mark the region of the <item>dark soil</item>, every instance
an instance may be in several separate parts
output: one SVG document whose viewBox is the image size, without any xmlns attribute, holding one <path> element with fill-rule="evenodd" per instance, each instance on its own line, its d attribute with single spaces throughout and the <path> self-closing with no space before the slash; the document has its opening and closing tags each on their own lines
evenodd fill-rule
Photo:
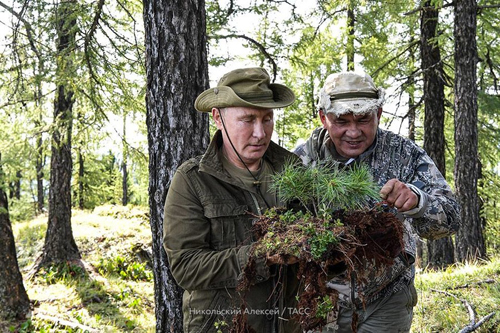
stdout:
<svg viewBox="0 0 500 333">
<path fill-rule="evenodd" d="M 320 330 L 326 323 L 326 314 L 320 303 L 329 297 L 333 309 L 337 305 L 338 295 L 336 290 L 327 288 L 326 283 L 335 275 L 344 272 L 349 279 L 353 277 L 359 280 L 364 274 L 365 265 L 366 261 L 372 261 L 377 265 L 391 265 L 394 258 L 403 250 L 403 226 L 393 213 L 379 207 L 369 210 L 347 212 L 339 210 L 335 212 L 330 221 L 314 218 L 307 221 L 299 220 L 292 223 L 286 223 L 280 222 L 279 217 L 270 218 L 262 216 L 254 225 L 254 235 L 257 241 L 254 246 L 254 258 L 264 255 L 265 243 L 271 239 L 279 241 L 284 245 L 265 252 L 269 255 L 279 254 L 285 263 L 290 256 L 299 257 L 297 278 L 300 280 L 302 288 L 299 293 L 297 309 L 309 309 L 308 313 L 296 314 L 294 318 L 301 326 L 303 330 Z M 314 251 L 311 247 L 311 236 L 305 236 L 303 232 L 305 223 L 319 233 L 327 229 L 332 230 L 338 241 L 328 245 L 320 257 L 313 255 Z M 255 261 L 251 259 L 244 271 L 244 276 L 238 288 L 244 297 L 245 292 L 249 289 L 255 278 Z M 251 328 L 247 324 L 243 316 L 233 318 L 233 328 L 230 332 L 252 332 Z M 342 224 L 334 223 L 340 220 Z"/>
</svg>

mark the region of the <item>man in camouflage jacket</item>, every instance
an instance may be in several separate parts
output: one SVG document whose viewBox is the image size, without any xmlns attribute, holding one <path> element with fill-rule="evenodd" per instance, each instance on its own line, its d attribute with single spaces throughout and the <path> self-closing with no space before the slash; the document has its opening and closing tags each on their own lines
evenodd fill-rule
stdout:
<svg viewBox="0 0 500 333">
<path fill-rule="evenodd" d="M 382 198 L 397 211 L 397 215 L 404 225 L 404 250 L 394 261 L 391 267 L 374 267 L 368 261 L 366 265 L 366 276 L 361 277 L 364 282 L 358 285 L 354 279 L 341 274 L 333 278 L 327 285 L 339 291 L 340 309 L 331 313 L 330 322 L 322 332 L 351 332 L 353 310 L 357 312 L 357 332 L 406 332 L 410 330 L 413 313 L 413 308 L 417 301 L 417 297 L 414 285 L 416 245 L 417 235 L 430 239 L 436 239 L 450 235 L 457 230 L 460 216 L 458 204 L 449 186 L 427 153 L 410 140 L 378 127 L 384 99 L 384 90 L 375 87 L 369 75 L 347 72 L 333 74 L 328 77 L 320 94 L 319 113 L 324 128 L 315 129 L 307 141 L 296 148 L 294 152 L 301 157 L 305 164 L 313 164 L 323 160 L 332 159 L 346 165 L 357 163 L 367 163 L 375 179 L 382 188 L 380 192 Z"/>
</svg>

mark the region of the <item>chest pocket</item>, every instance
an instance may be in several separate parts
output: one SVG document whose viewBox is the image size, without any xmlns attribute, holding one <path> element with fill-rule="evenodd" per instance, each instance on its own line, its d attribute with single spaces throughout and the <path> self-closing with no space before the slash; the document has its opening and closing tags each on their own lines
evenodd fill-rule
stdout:
<svg viewBox="0 0 500 333">
<path fill-rule="evenodd" d="M 210 242 L 212 249 L 219 250 L 235 247 L 244 244 L 249 243 L 251 239 L 250 231 L 251 225 L 251 216 L 247 213 L 249 209 L 247 205 L 239 205 L 235 203 L 227 202 L 222 203 L 210 203 L 204 206 L 205 215 L 210 221 L 211 229 Z"/>
</svg>

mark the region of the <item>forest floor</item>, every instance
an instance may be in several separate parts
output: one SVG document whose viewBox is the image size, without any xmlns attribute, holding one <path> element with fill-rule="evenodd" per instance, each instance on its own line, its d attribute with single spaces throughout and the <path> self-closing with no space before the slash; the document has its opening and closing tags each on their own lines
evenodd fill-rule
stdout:
<svg viewBox="0 0 500 333">
<path fill-rule="evenodd" d="M 105 206 L 96 208 L 93 212 L 74 211 L 72 219 L 73 233 L 83 259 L 93 269 L 89 274 L 72 267 L 61 270 L 44 270 L 33 279 L 23 281 L 33 306 L 32 319 L 19 322 L 0 322 L 0 332 L 155 332 L 153 277 L 150 265 L 151 234 L 147 208 Z M 418 270 L 416 284 L 419 299 L 414 311 L 412 332 L 458 332 L 473 322 L 477 323 L 486 316 L 491 315 L 475 332 L 500 332 L 500 254 L 495 253 L 489 261 L 456 265 L 442 271 Z M 43 245 L 47 220 L 45 215 L 30 221 L 13 223 L 19 262 L 23 274 L 27 274 Z"/>
</svg>

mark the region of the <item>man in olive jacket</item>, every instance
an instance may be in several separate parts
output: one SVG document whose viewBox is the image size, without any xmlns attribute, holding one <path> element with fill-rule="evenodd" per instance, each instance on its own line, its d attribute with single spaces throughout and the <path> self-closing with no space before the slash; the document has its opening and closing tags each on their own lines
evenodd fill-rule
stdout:
<svg viewBox="0 0 500 333">
<path fill-rule="evenodd" d="M 273 109 L 291 105 L 295 99 L 293 92 L 283 85 L 270 83 L 269 75 L 263 68 L 247 68 L 231 71 L 223 76 L 216 87 L 205 91 L 195 100 L 195 108 L 202 112 L 211 112 L 218 129 L 204 155 L 191 159 L 180 166 L 173 178 L 165 203 L 164 234 L 164 245 L 173 275 L 179 285 L 185 290 L 183 298 L 184 332 L 213 332 L 225 322 L 229 326 L 234 315 L 242 311 L 247 316 L 248 324 L 257 332 L 300 332 L 299 325 L 288 318 L 293 312 L 297 290 L 297 280 L 292 271 L 292 262 L 284 263 L 274 257 L 256 259 L 256 278 L 244 298 L 246 308 L 240 308 L 242 300 L 236 289 L 244 268 L 249 260 L 252 241 L 252 221 L 269 207 L 281 206 L 275 194 L 269 191 L 270 174 L 280 171 L 285 161 L 298 157 L 271 141 L 274 126 Z"/>
</svg>

